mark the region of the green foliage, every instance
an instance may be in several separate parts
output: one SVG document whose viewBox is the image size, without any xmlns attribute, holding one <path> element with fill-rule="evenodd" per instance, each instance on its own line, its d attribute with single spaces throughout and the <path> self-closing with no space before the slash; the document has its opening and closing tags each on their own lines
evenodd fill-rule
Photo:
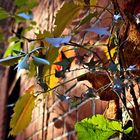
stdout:
<svg viewBox="0 0 140 140">
<path fill-rule="evenodd" d="M 103 20 L 101 15 L 105 10 L 113 14 L 112 9 L 105 7 L 100 6 L 96 6 L 97 0 L 77 0 L 66 2 L 64 2 L 63 6 L 57 12 L 54 23 L 55 25 L 51 32 L 44 29 L 43 34 L 38 26 L 41 25 L 33 26 L 37 24 L 32 19 L 33 17 L 32 10 L 37 4 L 39 0 L 14 0 L 15 6 L 16 6 L 15 13 L 11 14 L 2 8 L 0 8 L 0 20 L 6 19 L 6 18 L 10 17 L 16 22 L 12 24 L 12 29 L 14 36 L 8 40 L 10 44 L 4 54 L 4 58 L 0 60 L 0 65 L 5 66 L 11 66 L 17 64 L 16 68 L 19 70 L 24 69 L 28 70 L 30 76 L 37 76 L 37 82 L 43 90 L 40 94 L 45 93 L 52 92 L 52 90 L 61 85 L 57 85 L 59 80 L 67 76 L 67 72 L 75 71 L 76 70 L 70 67 L 75 65 L 80 64 L 81 69 L 86 69 L 90 73 L 97 72 L 104 72 L 110 81 L 107 85 L 100 85 L 99 89 L 95 90 L 91 87 L 86 86 L 88 88 L 80 97 L 74 96 L 74 97 L 56 94 L 59 99 L 67 103 L 71 103 L 72 106 L 76 106 L 86 99 L 100 97 L 95 94 L 98 92 L 100 93 L 106 90 L 110 89 L 116 93 L 120 93 L 121 95 L 123 89 L 125 89 L 124 83 L 125 79 L 121 79 L 124 75 L 129 77 L 133 76 L 129 72 L 129 76 L 125 73 L 122 72 L 122 70 L 126 71 L 130 71 L 138 69 L 136 64 L 132 64 L 127 68 L 122 65 L 118 63 L 123 61 L 120 55 L 119 48 L 128 41 L 121 38 L 120 33 L 118 29 L 122 29 L 118 23 L 117 25 L 117 17 L 111 26 L 113 28 L 107 27 L 100 27 L 92 25 L 92 23 L 98 23 L 98 21 Z M 79 140 L 105 140 L 114 134 L 122 133 L 127 134 L 132 131 L 132 126 L 124 130 L 121 123 L 116 121 L 110 121 L 105 118 L 101 115 L 96 115 L 91 118 L 82 120 L 81 122 L 77 123 L 75 127 L 78 133 Z M 14 113 L 11 120 L 10 125 L 11 129 L 9 135 L 16 135 L 24 130 L 31 120 L 31 116 L 34 105 L 35 98 L 28 90 L 17 102 L 14 108 Z M 94 33 L 99 36 L 99 42 L 98 47 L 105 46 L 103 47 L 105 57 L 102 60 L 102 56 L 98 55 L 98 48 L 94 52 L 93 48 L 96 47 L 96 43 L 92 45 L 83 43 L 87 41 L 88 33 L 90 32 Z M 63 36 L 64 30 L 69 26 L 72 21 L 80 12 L 82 8 L 87 10 L 87 14 L 79 22 L 75 27 L 70 34 Z M 84 49 L 89 53 L 80 56 L 77 52 L 77 56 L 73 55 L 65 55 L 69 49 L 72 49 L 77 50 L 77 48 Z M 26 35 L 27 32 L 32 30 L 32 28 L 34 32 L 34 27 L 40 31 L 36 33 L 36 38 L 27 38 Z M 80 43 L 78 45 L 79 40 L 75 42 L 72 40 L 76 38 L 78 33 L 80 33 Z M 0 43 L 4 38 L 2 28 L 0 31 Z M 83 27 L 86 23 L 92 26 L 87 29 L 83 29 Z M 25 46 L 27 51 L 23 53 L 22 46 Z M 16 32 L 17 28 L 17 24 L 19 24 L 19 28 L 21 31 Z M 71 81 L 71 80 L 61 83 L 63 85 Z M 64 52 L 62 51 L 64 46 L 67 46 Z M 102 41 L 105 42 L 104 45 L 100 45 Z M 128 88 L 131 86 L 127 82 Z M 121 21 L 121 15 L 119 12 L 120 19 Z M 90 55 L 91 59 L 87 60 Z M 73 48 L 67 47 L 71 45 Z M 37 47 L 37 45 L 41 46 L 43 47 Z M 73 88 L 66 90 L 69 91 Z M 121 42 L 122 39 L 125 42 Z M 74 78 L 74 79 L 78 78 L 81 76 Z M 102 10 L 97 10 L 100 8 Z M 108 37 L 110 39 L 105 39 Z M 125 47 L 122 48 L 125 50 Z M 83 38 L 81 36 L 82 34 Z"/>
<path fill-rule="evenodd" d="M 6 50 L 4 54 L 4 57 L 6 57 L 12 54 L 13 50 L 19 50 L 17 51 L 21 50 L 21 42 L 15 42 L 17 43 L 13 42 L 13 44 L 9 46 Z M 16 37 L 15 39 L 17 39 Z M 13 39 L 14 39 L 14 38 L 13 37 Z"/>
<path fill-rule="evenodd" d="M 35 101 L 36 98 L 31 94 L 27 92 L 27 94 L 26 92 L 23 96 L 22 95 L 16 103 L 14 109 L 13 108 L 14 112 L 11 119 L 10 124 L 11 132 L 10 130 L 9 135 L 13 135 L 14 136 L 23 131 L 27 126 L 30 122 L 31 121 L 32 111 L 34 107 Z"/>
<path fill-rule="evenodd" d="M 129 127 L 129 128 L 125 130 L 122 128 L 122 124 L 120 122 L 116 121 L 110 121 L 107 119 L 102 115 L 96 115 L 90 118 L 87 118 L 83 120 L 80 122 L 76 123 L 75 128 L 78 133 L 77 135 L 79 140 L 106 140 L 111 136 L 116 133 L 119 132 L 127 134 L 131 132 L 132 131 L 132 127 Z"/>
<path fill-rule="evenodd" d="M 13 56 L 1 59 L 0 60 L 0 65 L 5 66 L 12 66 L 18 63 L 18 62 L 21 58 L 25 56 L 26 55 L 21 55 L 17 56 Z"/>
<path fill-rule="evenodd" d="M 9 13 L 2 8 L 0 6 L 0 20 L 2 20 L 7 18 L 11 15 Z"/>
<path fill-rule="evenodd" d="M 68 2 L 70 3 L 65 3 L 62 7 L 58 12 L 56 15 L 55 24 L 56 26 L 53 33 L 55 37 L 56 36 L 60 36 L 66 27 L 70 24 L 73 19 L 78 13 L 81 8 L 81 7 L 76 5 L 72 2 Z"/>
</svg>

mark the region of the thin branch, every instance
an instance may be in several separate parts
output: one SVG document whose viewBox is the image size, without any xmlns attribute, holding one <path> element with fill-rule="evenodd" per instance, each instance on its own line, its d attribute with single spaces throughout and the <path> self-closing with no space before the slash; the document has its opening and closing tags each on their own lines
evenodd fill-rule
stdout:
<svg viewBox="0 0 140 140">
<path fill-rule="evenodd" d="M 16 32 L 12 30 L 12 34 L 13 32 L 16 36 L 26 40 L 29 42 L 36 41 L 40 41 L 44 39 L 45 38 L 38 38 L 34 39 L 28 38 L 20 34 L 19 34 Z"/>
</svg>

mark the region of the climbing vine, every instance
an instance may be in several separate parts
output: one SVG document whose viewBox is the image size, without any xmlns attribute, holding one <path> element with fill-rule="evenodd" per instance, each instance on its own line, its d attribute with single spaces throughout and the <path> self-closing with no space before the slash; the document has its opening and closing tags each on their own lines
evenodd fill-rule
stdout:
<svg viewBox="0 0 140 140">
<path fill-rule="evenodd" d="M 98 99 L 102 100 L 104 91 L 109 91 L 108 98 L 113 99 L 114 95 L 120 102 L 122 111 L 122 118 L 119 118 L 119 122 L 115 121 L 111 122 L 101 116 L 94 116 L 90 119 L 86 119 L 76 124 L 76 131 L 77 129 L 79 139 L 88 138 L 90 137 L 89 133 L 85 130 L 87 129 L 95 135 L 90 139 L 97 139 L 97 134 L 98 136 L 101 130 L 105 135 L 101 138 L 106 139 L 115 134 L 123 139 L 127 138 L 132 139 L 140 139 L 140 127 L 138 119 L 140 115 L 138 98 L 139 91 L 135 91 L 136 85 L 139 89 L 139 80 L 140 82 L 139 72 L 140 60 L 139 62 L 140 52 L 140 44 L 139 37 L 140 33 L 139 22 L 139 10 L 136 6 L 140 3 L 136 1 L 125 2 L 121 4 L 115 0 L 110 0 L 107 6 L 105 7 L 98 6 L 98 1 L 94 0 L 90 0 L 80 1 L 76 0 L 68 2 L 64 2 L 63 6 L 56 12 L 54 26 L 50 31 L 45 29 L 42 33 L 33 18 L 32 9 L 39 4 L 36 0 L 29 1 L 31 0 L 24 1 L 18 0 L 14 0 L 15 12 L 11 13 L 0 7 L 0 21 L 9 18 L 13 19 L 12 24 L 11 35 L 8 40 L 9 44 L 4 54 L 2 59 L 0 59 L 0 65 L 5 66 L 15 66 L 15 69 L 20 76 L 25 72 L 30 78 L 33 77 L 36 79 L 36 83 L 35 83 L 25 91 L 24 95 L 19 98 L 15 105 L 13 114 L 11 118 L 9 135 L 16 135 L 24 130 L 30 122 L 33 108 L 38 95 L 43 94 L 44 98 L 48 94 L 55 94 L 61 101 L 71 105 L 72 106 L 76 106 L 89 98 Z M 52 92 L 60 86 L 63 85 L 73 80 L 81 81 L 83 80 L 87 80 L 92 83 L 92 87 L 85 85 L 88 90 L 79 97 L 70 97 L 67 93 L 63 94 Z M 101 16 L 105 12 L 109 13 L 111 16 L 110 26 L 106 27 L 97 26 L 95 23 L 105 19 Z M 72 25 L 72 21 L 78 17 L 81 11 L 86 11 L 86 14 L 82 17 L 80 17 L 79 22 L 71 29 L 70 33 L 64 35 L 65 29 Z M 95 87 L 94 80 L 90 79 L 89 77 L 102 74 L 106 79 L 102 84 Z M 67 73 L 77 71 L 82 69 L 86 70 L 85 73 L 67 80 Z M 97 36 L 97 40 L 93 43 L 84 43 L 87 34 L 93 34 Z M 38 29 L 34 38 L 29 38 L 26 36 L 29 31 L 34 31 L 35 28 Z M 0 27 L 0 42 L 4 41 L 3 31 Z M 131 127 L 127 127 L 127 121 L 131 121 L 133 125 Z M 82 50 L 86 52 L 83 56 L 79 54 L 79 50 Z M 128 92 L 132 96 L 131 101 L 127 98 Z M 80 41 L 75 39 L 80 35 L 78 34 L 82 34 Z M 74 69 L 74 65 L 79 65 L 80 69 Z M 36 85 L 40 86 L 42 90 L 36 90 Z M 97 49 L 102 50 L 102 56 L 98 53 Z M 103 122 L 108 126 L 103 130 Z M 76 83 L 72 88 L 67 91 L 70 91 L 76 87 Z M 128 118 L 123 117 L 125 112 Z M 86 134 L 83 138 L 83 133 Z"/>
</svg>

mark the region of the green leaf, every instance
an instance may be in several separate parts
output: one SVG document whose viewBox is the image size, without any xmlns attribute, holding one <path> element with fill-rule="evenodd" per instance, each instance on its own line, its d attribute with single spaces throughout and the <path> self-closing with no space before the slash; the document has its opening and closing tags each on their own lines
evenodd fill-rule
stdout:
<svg viewBox="0 0 140 140">
<path fill-rule="evenodd" d="M 56 26 L 53 33 L 55 37 L 56 36 L 60 36 L 66 27 L 67 26 L 71 23 L 72 19 L 76 16 L 81 8 L 81 7 L 76 5 L 72 2 L 67 3 L 67 1 L 58 12 L 56 15 L 55 24 Z"/>
<path fill-rule="evenodd" d="M 7 48 L 4 54 L 4 57 L 6 57 L 10 55 L 11 55 L 11 54 L 14 48 L 14 50 L 21 50 L 21 42 L 16 42 L 18 43 L 15 43 Z"/>
<path fill-rule="evenodd" d="M 92 117 L 88 119 L 88 118 L 85 119 L 80 122 L 76 123 L 75 128 L 78 133 L 78 140 L 86 140 L 84 139 L 93 140 L 106 140 L 111 136 L 116 133 L 119 132 L 123 133 L 124 132 L 126 134 L 132 131 L 132 127 L 128 128 L 127 130 L 123 130 L 122 125 L 120 122 L 116 121 L 110 121 L 107 119 L 102 115 L 96 115 Z"/>
<path fill-rule="evenodd" d="M 13 52 L 17 55 L 26 55 L 26 53 L 25 52 L 21 50 L 17 50 L 13 49 L 12 52 Z"/>
<path fill-rule="evenodd" d="M 27 20 L 25 18 L 17 16 L 16 14 L 14 17 L 16 21 L 16 23 L 25 22 Z"/>
<path fill-rule="evenodd" d="M 32 55 L 33 60 L 36 65 L 50 65 L 50 62 L 48 60 L 41 58 L 33 56 Z"/>
<path fill-rule="evenodd" d="M 1 7 L 0 8 L 0 20 L 2 20 L 7 18 L 11 15 Z"/>
<path fill-rule="evenodd" d="M 1 59 L 0 60 L 0 65 L 5 66 L 11 66 L 16 64 L 24 55 L 20 55 L 18 56 L 14 56 Z"/>
<path fill-rule="evenodd" d="M 8 42 L 12 42 L 19 41 L 19 38 L 16 36 L 12 36 L 14 37 L 10 37 L 8 41 Z"/>
<path fill-rule="evenodd" d="M 130 127 L 128 128 L 122 132 L 126 133 L 124 134 L 129 134 L 133 129 L 134 128 Z"/>
<path fill-rule="evenodd" d="M 36 98 L 32 95 L 29 93 L 25 93 L 24 95 L 19 98 L 15 105 L 14 110 L 13 108 L 14 112 L 11 119 L 10 124 L 11 132 L 10 130 L 9 135 L 13 135 L 14 136 L 21 132 L 27 127 L 31 120 L 32 113 L 33 107 L 34 109 L 35 100 Z"/>
</svg>

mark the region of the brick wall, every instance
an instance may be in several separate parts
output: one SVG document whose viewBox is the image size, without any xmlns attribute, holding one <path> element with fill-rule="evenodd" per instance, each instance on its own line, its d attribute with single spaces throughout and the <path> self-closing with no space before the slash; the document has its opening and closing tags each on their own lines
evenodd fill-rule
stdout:
<svg viewBox="0 0 140 140">
<path fill-rule="evenodd" d="M 104 101 L 98 100 L 88 99 L 84 101 L 78 105 L 74 107 L 66 103 L 61 101 L 54 94 L 52 95 L 48 95 L 44 99 L 43 95 L 40 95 L 36 104 L 36 106 L 33 111 L 32 120 L 32 121 L 25 131 L 17 136 L 15 140 L 76 140 L 76 133 L 74 129 L 74 127 L 75 123 L 87 117 L 89 117 L 96 114 L 103 114 L 108 103 L 108 101 Z M 38 7 L 34 9 L 34 18 L 38 25 L 40 25 L 42 32 L 44 29 L 51 30 L 52 25 L 54 18 L 51 16 L 54 16 L 56 12 L 53 8 L 58 9 L 63 2 L 64 1 L 55 1 L 41 0 Z M 110 21 L 109 19 L 111 15 L 106 12 L 105 13 L 108 18 L 104 18 L 104 20 L 95 23 L 96 25 L 103 26 L 101 25 L 108 26 Z M 72 96 L 74 94 L 81 96 L 79 95 L 85 90 L 82 85 L 81 88 L 79 84 L 79 86 L 69 93 L 68 94 Z M 60 88 L 56 90 L 60 92 L 63 94 L 70 87 L 76 82 L 74 80 L 63 87 L 60 87 Z M 97 39 L 93 34 L 93 38 L 90 33 L 86 38 L 86 42 L 90 42 L 93 43 L 93 40 Z M 100 0 L 99 5 L 106 5 L 108 1 Z M 25 78 L 23 78 L 20 84 L 24 87 L 23 84 L 25 84 Z M 76 76 L 83 73 L 84 72 L 77 72 Z M 52 4 L 54 1 L 55 5 L 55 6 L 50 5 L 52 1 Z M 32 32 L 29 36 L 33 36 Z M 75 23 L 79 20 L 75 20 L 75 22 L 73 23 Z M 68 77 L 72 78 L 72 75 Z M 27 86 L 30 83 L 26 83 Z M 50 19 L 46 21 L 45 19 Z M 45 104 L 42 102 L 45 101 Z M 24 88 L 21 90 L 23 91 Z M 100 10 L 102 9 L 97 9 Z"/>
<path fill-rule="evenodd" d="M 103 114 L 108 103 L 108 101 L 104 101 L 98 100 L 88 99 L 84 101 L 78 105 L 73 107 L 70 105 L 66 103 L 61 101 L 53 94 L 54 95 L 47 95 L 47 97 L 43 97 L 43 95 L 39 95 L 34 109 L 32 115 L 32 120 L 31 122 L 24 132 L 20 134 L 16 137 L 16 140 L 76 140 L 76 133 L 74 129 L 74 125 L 76 122 L 81 120 L 87 117 L 89 117 L 95 114 Z M 63 0 L 41 0 L 39 3 L 38 7 L 33 10 L 34 16 L 34 20 L 37 21 L 37 25 L 39 25 L 41 30 L 43 31 L 44 29 L 49 30 L 51 30 L 54 22 L 54 18 L 53 18 L 57 11 L 63 3 Z M 95 22 L 95 24 L 100 26 L 104 25 L 104 27 L 108 26 L 110 22 L 110 14 L 109 14 L 105 11 L 103 15 L 102 16 L 104 20 L 103 20 L 99 22 Z M 33 80 L 27 82 L 27 81 L 26 77 L 22 77 L 21 82 L 21 95 L 23 94 L 22 91 L 28 86 L 34 82 L 34 78 Z M 80 86 L 76 88 L 72 91 L 67 94 L 71 95 L 75 94 L 79 96 L 86 89 L 79 85 Z M 88 34 L 85 39 L 85 43 L 88 42 L 93 43 L 97 38 L 98 37 L 92 34 Z M 74 80 L 63 87 L 61 87 L 57 90 L 61 91 L 63 93 L 76 82 Z M 105 5 L 107 4 L 108 0 L 100 0 L 99 4 L 100 6 Z M 31 33 L 27 34 L 31 37 L 34 37 L 33 33 Z M 77 72 L 76 77 L 78 74 L 82 74 L 82 72 Z M 79 22 L 76 19 L 74 23 Z M 80 40 L 81 40 L 81 36 L 79 36 Z M 83 51 L 80 52 L 83 53 Z M 54 5 L 51 4 L 53 3 Z M 102 9 L 97 9 L 100 10 Z"/>
</svg>

